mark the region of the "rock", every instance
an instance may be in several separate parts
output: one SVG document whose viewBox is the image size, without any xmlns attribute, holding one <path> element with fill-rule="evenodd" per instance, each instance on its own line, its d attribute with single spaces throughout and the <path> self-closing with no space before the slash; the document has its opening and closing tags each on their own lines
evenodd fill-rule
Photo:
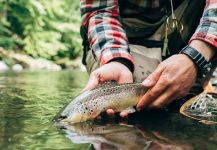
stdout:
<svg viewBox="0 0 217 150">
<path fill-rule="evenodd" d="M 5 62 L 1 61 L 0 62 L 0 72 L 4 72 L 8 70 L 9 70 L 9 68 L 6 64 Z"/>
<path fill-rule="evenodd" d="M 58 71 L 62 70 L 61 66 L 56 64 L 52 64 L 51 66 L 51 70 L 54 71 Z"/>
<path fill-rule="evenodd" d="M 12 66 L 12 70 L 16 72 L 19 72 L 23 70 L 23 66 L 19 64 L 16 64 Z"/>
<path fill-rule="evenodd" d="M 61 69 L 60 65 L 58 65 L 48 60 L 42 59 L 35 59 L 29 62 L 29 69 L 34 70 L 40 69 L 44 69 L 52 71 L 60 71 L 62 68 Z"/>
<path fill-rule="evenodd" d="M 33 57 L 24 54 L 12 53 L 7 53 L 4 49 L 4 52 L 0 47 L 0 54 L 1 54 L 6 57 L 8 57 L 16 61 L 18 63 L 12 67 L 12 70 L 16 71 L 20 71 L 24 69 L 22 68 L 26 68 L 32 70 L 39 70 L 43 69 L 53 71 L 60 71 L 62 69 L 61 66 L 49 60 L 48 60 L 41 58 L 34 59 Z M 4 62 L 0 64 L 0 71 L 4 70 L 8 70 L 9 69 L 7 65 Z"/>
<path fill-rule="evenodd" d="M 81 64 L 80 69 L 82 72 L 86 72 L 87 71 L 85 66 L 83 64 L 82 66 Z"/>
</svg>

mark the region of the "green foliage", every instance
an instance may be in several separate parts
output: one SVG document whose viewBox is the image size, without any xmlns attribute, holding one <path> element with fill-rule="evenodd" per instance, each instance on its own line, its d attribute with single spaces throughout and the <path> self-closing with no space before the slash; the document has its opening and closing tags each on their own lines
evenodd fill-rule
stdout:
<svg viewBox="0 0 217 150">
<path fill-rule="evenodd" d="M 34 57 L 39 57 L 48 59 L 53 60 L 57 60 L 62 58 L 69 57 L 72 59 L 80 55 L 81 51 L 81 39 L 79 33 L 80 19 L 79 4 L 79 0 L 0 0 L 0 46 L 8 50 L 14 50 L 22 52 Z"/>
</svg>

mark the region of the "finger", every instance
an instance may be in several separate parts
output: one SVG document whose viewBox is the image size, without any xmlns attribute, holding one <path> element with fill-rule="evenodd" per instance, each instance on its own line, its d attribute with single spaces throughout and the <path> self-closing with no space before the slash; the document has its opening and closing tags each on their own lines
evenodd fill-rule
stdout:
<svg viewBox="0 0 217 150">
<path fill-rule="evenodd" d="M 176 94 L 175 96 L 173 92 L 172 93 L 170 88 L 168 88 L 165 92 L 152 103 L 148 106 L 149 108 L 158 109 L 166 106 L 171 103 L 171 102 L 177 98 Z"/>
<path fill-rule="evenodd" d="M 99 82 L 99 77 L 100 75 L 96 73 L 94 73 L 90 75 L 90 78 L 86 86 L 82 91 L 83 92 L 90 90 L 98 86 Z"/>
<path fill-rule="evenodd" d="M 128 116 L 128 113 L 124 112 L 121 112 L 120 115 L 120 117 L 125 118 L 129 117 Z"/>
<path fill-rule="evenodd" d="M 137 105 L 137 110 L 139 111 L 145 107 L 147 106 L 154 101 L 166 90 L 167 90 L 168 85 L 163 78 L 163 77 L 154 85 L 155 86 L 148 90 L 148 91 L 142 98 Z"/>
<path fill-rule="evenodd" d="M 114 117 L 115 115 L 115 114 L 114 110 L 110 109 L 106 109 L 108 110 L 106 112 L 109 117 Z"/>
<path fill-rule="evenodd" d="M 164 69 L 165 68 L 159 65 L 156 70 L 147 77 L 142 83 L 143 86 L 147 87 L 151 87 L 155 85 L 159 79 Z"/>
</svg>

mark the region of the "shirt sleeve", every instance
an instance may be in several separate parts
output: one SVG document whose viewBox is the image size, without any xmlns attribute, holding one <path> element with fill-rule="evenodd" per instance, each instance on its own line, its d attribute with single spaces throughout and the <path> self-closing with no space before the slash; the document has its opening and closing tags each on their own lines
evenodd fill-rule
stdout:
<svg viewBox="0 0 217 150">
<path fill-rule="evenodd" d="M 217 48 L 217 0 L 206 0 L 206 4 L 202 17 L 200 21 L 200 23 L 195 32 L 190 40 L 190 43 L 193 40 L 202 40 L 209 43 L 215 47 Z"/>
<path fill-rule="evenodd" d="M 107 63 L 116 58 L 123 58 L 127 60 L 133 65 L 132 55 L 131 57 L 130 52 L 128 41 L 126 35 L 126 34 L 120 21 L 119 13 L 118 0 L 80 0 L 81 13 L 82 17 L 82 24 L 81 28 L 86 29 L 86 32 L 89 44 L 90 44 L 90 48 L 94 53 L 97 57 L 100 63 L 100 65 L 103 65 Z"/>
</svg>

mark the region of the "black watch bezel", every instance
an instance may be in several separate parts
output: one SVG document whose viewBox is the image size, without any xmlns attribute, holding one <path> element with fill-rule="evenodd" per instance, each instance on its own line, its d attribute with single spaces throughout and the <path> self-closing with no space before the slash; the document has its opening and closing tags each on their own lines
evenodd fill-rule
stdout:
<svg viewBox="0 0 217 150">
<path fill-rule="evenodd" d="M 185 54 L 186 55 L 193 61 L 196 66 L 198 71 L 197 72 L 197 76 L 200 78 L 205 78 L 207 74 L 211 71 L 212 66 L 211 62 L 208 62 L 205 58 L 200 52 L 193 48 L 189 46 L 187 46 L 183 48 L 180 52 L 181 54 Z"/>
</svg>

